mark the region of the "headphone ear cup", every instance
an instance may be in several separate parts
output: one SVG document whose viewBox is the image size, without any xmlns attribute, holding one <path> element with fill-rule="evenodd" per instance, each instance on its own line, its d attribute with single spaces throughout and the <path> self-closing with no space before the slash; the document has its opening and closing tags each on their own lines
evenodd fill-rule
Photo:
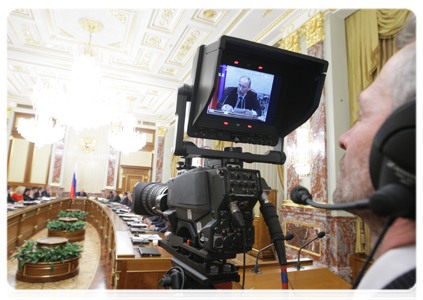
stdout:
<svg viewBox="0 0 423 300">
<path fill-rule="evenodd" d="M 376 190 L 389 183 L 401 183 L 410 186 L 415 185 L 416 163 L 416 103 L 414 98 L 399 108 L 386 120 L 377 133 L 374 139 L 371 151 L 369 164 L 370 170 L 370 174 L 373 185 Z"/>
</svg>

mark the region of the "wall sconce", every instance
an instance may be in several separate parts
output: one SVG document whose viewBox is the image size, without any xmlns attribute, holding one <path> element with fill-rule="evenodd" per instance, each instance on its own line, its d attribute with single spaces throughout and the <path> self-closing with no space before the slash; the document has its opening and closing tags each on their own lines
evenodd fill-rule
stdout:
<svg viewBox="0 0 423 300">
<path fill-rule="evenodd" d="M 296 130 L 297 136 L 297 147 L 296 152 L 293 158 L 293 163 L 296 172 L 299 176 L 299 178 L 303 178 L 310 174 L 311 166 L 310 143 L 310 130 L 304 124 Z"/>
</svg>

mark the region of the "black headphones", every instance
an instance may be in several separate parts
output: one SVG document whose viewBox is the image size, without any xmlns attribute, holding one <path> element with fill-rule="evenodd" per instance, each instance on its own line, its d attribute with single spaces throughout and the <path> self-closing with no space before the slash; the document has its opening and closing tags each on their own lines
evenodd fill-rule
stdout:
<svg viewBox="0 0 423 300">
<path fill-rule="evenodd" d="M 369 163 L 371 180 L 376 192 L 369 198 L 370 202 L 370 208 L 377 214 L 383 216 L 405 217 L 415 219 L 416 209 L 416 99 L 413 98 L 393 112 L 383 124 L 375 136 L 371 150 Z"/>
</svg>

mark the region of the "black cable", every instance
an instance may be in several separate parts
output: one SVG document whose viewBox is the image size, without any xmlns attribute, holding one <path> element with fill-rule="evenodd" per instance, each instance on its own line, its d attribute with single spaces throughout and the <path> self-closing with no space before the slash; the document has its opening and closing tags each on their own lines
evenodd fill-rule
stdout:
<svg viewBox="0 0 423 300">
<path fill-rule="evenodd" d="M 275 253 L 275 249 L 273 245 L 272 248 L 272 249 L 274 257 L 277 257 L 277 254 Z M 291 282 L 289 281 L 289 277 L 287 276 L 288 283 L 289 283 L 292 289 L 293 291 L 294 289 Z"/>
<path fill-rule="evenodd" d="M 243 247 L 243 278 L 242 289 L 244 289 L 245 279 L 245 272 L 246 262 L 246 258 L 245 241 L 245 230 L 246 229 L 242 228 Z"/>
<path fill-rule="evenodd" d="M 365 272 L 367 267 L 375 253 L 383 238 L 389 228 L 396 219 L 396 217 L 391 217 L 389 218 L 388 218 L 382 231 L 372 251 L 366 260 L 361 269 L 351 288 L 352 289 L 356 289 L 362 278 Z"/>
</svg>

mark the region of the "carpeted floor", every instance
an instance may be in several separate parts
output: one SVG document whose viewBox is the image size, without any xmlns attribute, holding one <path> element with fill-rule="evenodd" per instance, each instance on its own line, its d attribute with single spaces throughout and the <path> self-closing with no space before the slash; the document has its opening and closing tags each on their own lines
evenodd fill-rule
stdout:
<svg viewBox="0 0 423 300">
<path fill-rule="evenodd" d="M 15 289 L 84 289 L 88 289 L 94 277 L 99 263 L 101 252 L 101 244 L 99 235 L 93 226 L 88 221 L 84 240 L 78 243 L 82 244 L 84 252 L 81 255 L 79 264 L 80 268 L 79 274 L 75 277 L 60 281 L 45 283 L 29 283 L 20 281 L 15 278 L 18 265 L 18 260 L 8 261 L 7 270 L 7 279 L 10 286 Z M 43 229 L 31 238 L 33 240 L 46 237 L 48 233 L 47 229 Z"/>
</svg>

